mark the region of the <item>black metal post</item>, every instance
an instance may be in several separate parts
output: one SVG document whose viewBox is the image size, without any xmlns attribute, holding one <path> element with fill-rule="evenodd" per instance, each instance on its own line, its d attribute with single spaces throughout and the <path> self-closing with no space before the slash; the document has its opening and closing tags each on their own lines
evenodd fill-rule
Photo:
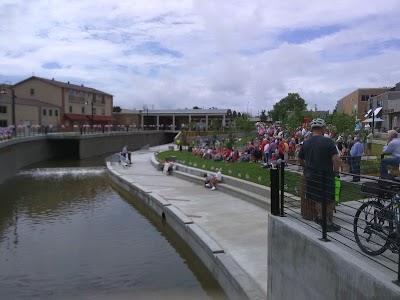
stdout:
<svg viewBox="0 0 400 300">
<path fill-rule="evenodd" d="M 276 168 L 271 168 L 270 171 L 270 177 L 271 197 L 271 214 L 274 215 L 280 215 L 279 202 L 279 170 Z"/>
<path fill-rule="evenodd" d="M 393 281 L 396 285 L 400 286 L 400 250 L 399 252 L 398 265 L 397 280 Z"/>
<path fill-rule="evenodd" d="M 15 125 L 16 127 L 16 119 L 15 102 L 15 98 L 16 98 L 14 89 L 11 90 L 12 96 L 12 125 Z"/>
<path fill-rule="evenodd" d="M 92 129 L 93 131 L 94 121 L 93 117 L 94 113 L 93 109 L 94 111 L 93 107 L 94 103 L 92 99 L 91 106 L 91 119 L 92 125 L 91 123 L 92 127 Z"/>
<path fill-rule="evenodd" d="M 285 182 L 284 177 L 284 171 L 285 163 L 283 160 L 280 165 L 280 213 L 283 218 L 284 214 L 284 186 Z"/>
<path fill-rule="evenodd" d="M 375 120 L 374 122 L 375 118 L 375 115 L 373 110 L 372 115 L 372 133 L 374 137 L 374 132 Z"/>
<path fill-rule="evenodd" d="M 321 193 L 322 201 L 322 238 L 319 240 L 326 241 L 324 242 L 330 241 L 327 237 L 327 199 L 326 194 L 327 184 L 326 172 L 323 172 L 322 177 L 322 189 Z"/>
</svg>

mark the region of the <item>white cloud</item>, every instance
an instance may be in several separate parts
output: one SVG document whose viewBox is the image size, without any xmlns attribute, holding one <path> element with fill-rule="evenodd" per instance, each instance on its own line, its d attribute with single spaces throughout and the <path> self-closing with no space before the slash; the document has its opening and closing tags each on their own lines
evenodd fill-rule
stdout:
<svg viewBox="0 0 400 300">
<path fill-rule="evenodd" d="M 217 1 L 165 1 L 159 0 L 133 1 L 73 1 L 65 2 L 41 0 L 35 1 L 3 0 L 0 6 L 0 32 L 3 42 L 0 51 L 0 81 L 20 81 L 32 75 L 72 82 L 100 89 L 115 95 L 115 105 L 130 108 L 152 107 L 159 108 L 190 108 L 194 106 L 226 108 L 244 112 L 248 109 L 254 114 L 263 109 L 268 110 L 289 92 L 299 92 L 312 109 L 316 103 L 318 109 L 333 109 L 337 100 L 358 87 L 392 86 L 400 80 L 400 44 L 397 34 L 400 30 L 398 5 L 396 0 L 374 1 L 344 0 L 327 3 L 318 0 L 306 1 L 223 0 Z M 47 69 L 43 66 L 58 66 L 62 68 Z"/>
</svg>

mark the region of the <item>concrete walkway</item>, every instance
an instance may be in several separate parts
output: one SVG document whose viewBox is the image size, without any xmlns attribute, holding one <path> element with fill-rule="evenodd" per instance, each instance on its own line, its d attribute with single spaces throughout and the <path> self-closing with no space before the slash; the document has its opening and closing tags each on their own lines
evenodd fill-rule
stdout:
<svg viewBox="0 0 400 300">
<path fill-rule="evenodd" d="M 123 178 L 142 185 L 148 190 L 161 196 L 181 211 L 218 243 L 226 253 L 231 255 L 234 260 L 255 282 L 263 293 L 267 295 L 267 244 L 268 226 L 267 219 L 269 212 L 242 199 L 225 194 L 217 190 L 212 191 L 200 185 L 165 174 L 155 169 L 151 164 L 150 159 L 154 152 L 168 150 L 168 145 L 151 147 L 149 150 L 143 150 L 132 153 L 132 166 L 124 168 L 116 162 L 112 167 L 119 172 Z"/>
</svg>

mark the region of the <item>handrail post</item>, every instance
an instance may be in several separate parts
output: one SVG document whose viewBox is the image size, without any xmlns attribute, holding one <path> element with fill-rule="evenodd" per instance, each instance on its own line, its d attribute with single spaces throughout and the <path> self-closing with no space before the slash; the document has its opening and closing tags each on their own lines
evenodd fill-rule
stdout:
<svg viewBox="0 0 400 300">
<path fill-rule="evenodd" d="M 285 162 L 283 160 L 280 165 L 280 214 L 283 218 L 284 214 L 284 188 L 285 184 L 284 175 Z"/>
<path fill-rule="evenodd" d="M 326 195 L 327 195 L 326 191 L 328 186 L 327 184 L 326 171 L 323 171 L 322 176 L 322 189 L 321 193 L 322 201 L 322 238 L 319 240 L 326 241 L 330 241 L 327 237 L 327 199 Z"/>
<path fill-rule="evenodd" d="M 271 214 L 274 215 L 280 215 L 279 206 L 279 170 L 276 168 L 271 168 L 270 171 L 270 175 L 271 199 Z"/>
</svg>

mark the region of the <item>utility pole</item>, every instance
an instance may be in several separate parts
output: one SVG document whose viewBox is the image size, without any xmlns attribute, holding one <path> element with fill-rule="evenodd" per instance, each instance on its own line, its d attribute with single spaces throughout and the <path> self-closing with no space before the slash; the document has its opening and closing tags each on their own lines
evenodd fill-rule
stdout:
<svg viewBox="0 0 400 300">
<path fill-rule="evenodd" d="M 16 119 L 15 98 L 16 98 L 14 89 L 12 88 L 11 92 L 12 94 L 12 124 L 16 126 Z"/>
</svg>

